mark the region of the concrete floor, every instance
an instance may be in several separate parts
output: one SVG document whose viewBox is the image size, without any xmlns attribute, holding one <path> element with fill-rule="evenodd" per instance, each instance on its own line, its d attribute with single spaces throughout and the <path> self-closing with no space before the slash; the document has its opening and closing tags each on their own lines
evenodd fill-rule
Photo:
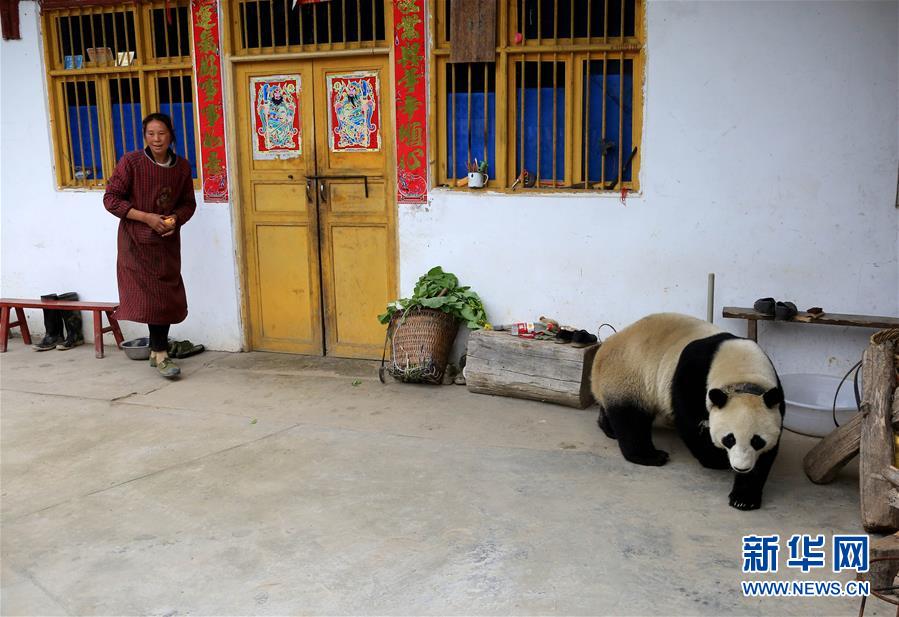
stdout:
<svg viewBox="0 0 899 617">
<path fill-rule="evenodd" d="M 34 353 L 15 338 L 0 359 L 2 383 L 2 615 L 112 615 L 389 614 L 847 615 L 858 613 L 858 599 L 745 599 L 740 593 L 741 534 L 755 533 L 824 533 L 859 533 L 856 466 L 849 466 L 831 486 L 814 486 L 802 475 L 801 458 L 815 441 L 787 433 L 760 511 L 744 513 L 726 506 L 731 474 L 702 469 L 671 432 L 660 431 L 656 443 L 672 453 L 667 467 L 649 468 L 630 465 L 595 425 L 596 411 L 472 394 L 460 386 L 434 387 L 378 383 L 375 363 L 258 353 L 236 354 L 209 352 L 181 361 L 184 378 L 170 383 L 108 346 L 106 359 L 95 360 L 90 345 L 67 352 Z M 761 579 L 850 580 L 852 574 L 807 574 L 783 567 L 779 573 Z M 892 607 L 871 599 L 866 615 L 893 614 Z"/>
</svg>

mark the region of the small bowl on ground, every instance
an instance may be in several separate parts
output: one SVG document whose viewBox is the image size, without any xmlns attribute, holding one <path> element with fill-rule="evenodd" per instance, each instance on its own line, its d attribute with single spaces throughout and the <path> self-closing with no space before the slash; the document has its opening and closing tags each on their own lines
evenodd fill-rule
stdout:
<svg viewBox="0 0 899 617">
<path fill-rule="evenodd" d="M 141 338 L 133 339 L 122 343 L 122 348 L 128 358 L 135 360 L 148 360 L 150 356 L 149 337 L 143 337 Z"/>
</svg>

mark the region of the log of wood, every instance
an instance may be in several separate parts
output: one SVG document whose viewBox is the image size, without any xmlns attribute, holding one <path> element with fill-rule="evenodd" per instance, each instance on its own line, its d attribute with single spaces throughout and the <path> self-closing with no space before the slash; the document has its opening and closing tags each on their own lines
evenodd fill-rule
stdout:
<svg viewBox="0 0 899 617">
<path fill-rule="evenodd" d="M 871 343 L 864 353 L 862 369 L 864 391 L 861 410 L 863 414 L 860 448 L 860 497 L 863 528 L 868 532 L 889 533 L 899 529 L 899 511 L 889 504 L 890 483 L 884 478 L 883 473 L 893 462 L 891 414 L 895 375 L 893 364 L 894 341 L 887 340 L 881 343 Z"/>
<path fill-rule="evenodd" d="M 588 384 L 592 362 L 599 345 L 580 348 L 557 344 L 552 341 L 519 338 L 506 332 L 478 330 L 471 333 L 466 357 L 465 378 L 469 390 L 474 393 L 508 396 L 554 403 L 584 409 L 594 401 Z"/>
<path fill-rule="evenodd" d="M 807 453 L 803 460 L 803 467 L 807 477 L 815 484 L 826 484 L 832 482 L 840 470 L 859 452 L 862 421 L 862 414 L 857 413 L 849 421 L 837 428 L 825 437 L 813 448 Z"/>
<path fill-rule="evenodd" d="M 894 586 L 893 582 L 899 572 L 899 534 L 893 534 L 873 541 L 870 546 L 869 554 L 870 564 L 869 572 L 858 575 L 857 579 L 870 581 L 872 590 L 880 590 Z"/>
</svg>

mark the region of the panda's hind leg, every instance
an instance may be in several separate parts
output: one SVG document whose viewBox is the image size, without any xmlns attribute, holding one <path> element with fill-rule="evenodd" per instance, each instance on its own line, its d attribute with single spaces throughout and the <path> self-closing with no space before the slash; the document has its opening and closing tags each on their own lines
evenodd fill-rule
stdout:
<svg viewBox="0 0 899 617">
<path fill-rule="evenodd" d="M 616 435 L 611 425 L 607 415 L 604 407 L 600 406 L 597 422 L 599 426 L 608 438 L 612 439 L 616 439 Z"/>
<path fill-rule="evenodd" d="M 656 449 L 652 441 L 652 431 L 653 415 L 636 405 L 628 403 L 616 405 L 609 405 L 600 416 L 599 424 L 602 428 L 603 414 L 611 430 L 612 434 L 616 436 L 622 454 L 626 460 L 636 464 L 650 466 L 662 466 L 669 460 L 668 452 Z"/>
</svg>

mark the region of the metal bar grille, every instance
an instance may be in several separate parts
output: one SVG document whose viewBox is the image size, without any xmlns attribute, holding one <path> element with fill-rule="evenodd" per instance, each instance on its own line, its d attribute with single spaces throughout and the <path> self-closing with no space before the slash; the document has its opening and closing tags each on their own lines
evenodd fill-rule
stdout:
<svg viewBox="0 0 899 617">
<path fill-rule="evenodd" d="M 239 31 L 235 38 L 239 43 L 239 49 L 235 50 L 235 55 L 296 52 L 313 49 L 335 50 L 344 49 L 373 48 L 385 43 L 385 0 L 333 0 L 323 3 L 293 4 L 292 0 L 235 0 Z"/>
<path fill-rule="evenodd" d="M 493 178 L 495 145 L 495 65 L 491 63 L 446 63 L 444 73 L 446 88 L 446 132 L 447 138 L 445 154 L 440 157 L 445 161 L 444 176 L 449 184 L 462 183 L 468 173 L 485 165 L 487 175 Z"/>
<path fill-rule="evenodd" d="M 516 30 L 510 34 L 521 33 L 525 44 L 538 47 L 546 44 L 551 40 L 577 40 L 591 44 L 599 40 L 607 43 L 610 39 L 632 38 L 636 36 L 636 26 L 635 21 L 637 0 L 512 0 L 509 4 L 514 5 L 514 9 L 517 13 Z"/>
<path fill-rule="evenodd" d="M 517 144 L 515 170 L 518 177 L 525 181 L 525 186 L 555 187 L 564 184 L 565 172 L 564 158 L 559 156 L 565 152 L 566 137 L 561 129 L 565 126 L 564 113 L 568 97 L 565 79 L 567 62 L 554 59 L 545 59 L 540 55 L 531 57 L 523 56 L 524 60 L 517 62 L 514 70 L 517 101 L 515 107 L 517 135 Z"/>
</svg>

